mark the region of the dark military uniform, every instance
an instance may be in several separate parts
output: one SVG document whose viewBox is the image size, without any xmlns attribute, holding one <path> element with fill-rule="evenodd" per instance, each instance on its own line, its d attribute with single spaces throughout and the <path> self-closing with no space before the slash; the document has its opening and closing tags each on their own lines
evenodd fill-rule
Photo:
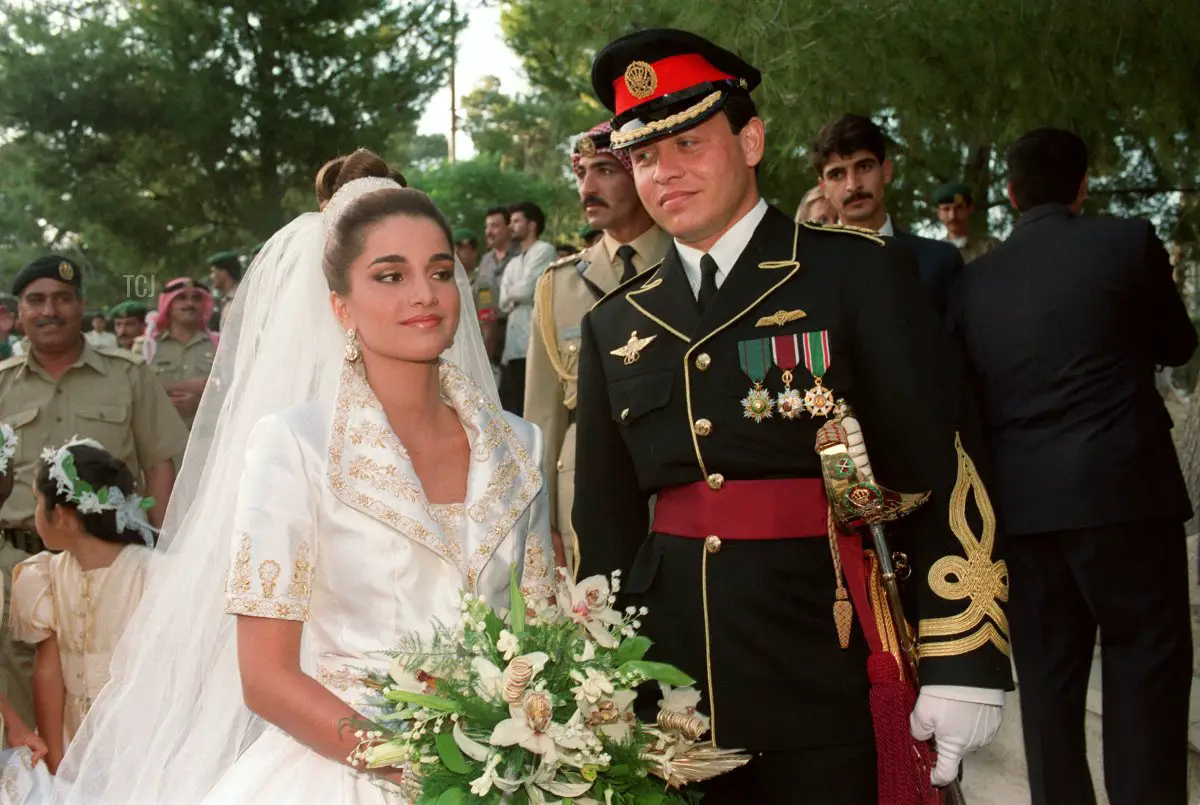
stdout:
<svg viewBox="0 0 1200 805">
<path fill-rule="evenodd" d="M 840 230 L 804 227 L 771 208 L 707 311 L 701 316 L 676 249 L 653 271 L 620 288 L 584 319 L 577 419 L 576 497 L 573 516 L 582 552 L 581 576 L 625 570 L 627 603 L 649 606 L 644 632 L 656 643 L 652 657 L 676 664 L 700 679 L 717 744 L 772 751 L 870 743 L 872 735 L 866 669 L 867 647 L 856 623 L 849 648 L 841 650 L 831 613 L 836 578 L 827 539 L 719 540 L 717 551 L 706 553 L 705 541 L 652 532 L 647 515 L 648 496 L 669 488 L 705 483 L 716 501 L 731 481 L 820 477 L 814 445 L 820 417 L 748 419 L 740 402 L 752 384 L 739 364 L 739 341 L 826 330 L 831 356 L 824 383 L 852 404 L 862 422 L 878 478 L 894 489 L 934 492 L 924 509 L 892 530 L 897 545 L 912 564 L 910 617 L 924 634 L 923 683 L 1011 689 L 1006 623 L 987 615 L 1007 593 L 996 564 L 979 550 L 983 532 L 975 505 L 965 507 L 974 527 L 953 529 L 951 491 L 963 469 L 955 435 L 970 449 L 978 443 L 977 418 L 965 398 L 958 359 L 927 301 L 908 250 L 874 237 Z M 632 362 L 611 352 L 626 345 L 635 330 L 639 339 L 653 338 Z M 930 581 L 930 568 L 945 556 L 974 558 L 940 577 Z M 783 391 L 777 367 L 764 384 L 774 392 Z M 812 385 L 801 363 L 795 385 Z M 797 517 L 804 502 L 779 500 L 780 507 L 796 506 Z"/>
</svg>

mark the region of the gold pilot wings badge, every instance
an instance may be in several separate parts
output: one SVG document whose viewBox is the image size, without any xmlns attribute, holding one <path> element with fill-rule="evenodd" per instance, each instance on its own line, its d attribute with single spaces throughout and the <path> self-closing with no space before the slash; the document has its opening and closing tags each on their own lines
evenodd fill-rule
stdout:
<svg viewBox="0 0 1200 805">
<path fill-rule="evenodd" d="M 756 323 L 756 327 L 760 327 L 783 326 L 787 324 L 800 319 L 806 317 L 806 312 L 800 309 L 790 311 L 784 310 L 780 310 L 770 316 L 760 318 Z"/>
<path fill-rule="evenodd" d="M 641 353 L 658 335 L 653 335 L 643 338 L 639 338 L 636 330 L 632 332 L 627 344 L 617 349 L 611 350 L 609 354 L 623 358 L 624 365 L 630 365 L 635 363 L 639 360 Z"/>
</svg>

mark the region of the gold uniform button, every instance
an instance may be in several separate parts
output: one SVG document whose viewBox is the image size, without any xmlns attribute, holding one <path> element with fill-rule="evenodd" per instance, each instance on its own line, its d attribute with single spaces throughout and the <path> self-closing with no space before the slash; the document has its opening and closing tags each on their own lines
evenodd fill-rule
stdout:
<svg viewBox="0 0 1200 805">
<path fill-rule="evenodd" d="M 561 472 L 563 469 L 563 463 L 561 460 L 556 462 L 556 469 Z"/>
<path fill-rule="evenodd" d="M 723 486 L 725 482 L 724 476 L 718 473 L 712 473 L 707 478 L 707 482 L 710 488 L 714 490 L 720 490 Z"/>
<path fill-rule="evenodd" d="M 567 348 L 569 353 L 575 353 L 579 347 L 575 344 L 573 343 L 567 346 L 569 347 Z"/>
<path fill-rule="evenodd" d="M 714 535 L 710 535 L 705 539 L 704 546 L 705 551 L 710 554 L 714 554 L 720 551 L 722 544 L 720 538 Z"/>
<path fill-rule="evenodd" d="M 701 371 L 705 371 L 711 366 L 711 357 L 706 353 L 701 353 L 696 357 L 695 364 L 696 368 Z"/>
<path fill-rule="evenodd" d="M 701 418 L 694 423 L 694 430 L 697 435 L 703 437 L 709 436 L 712 432 L 713 427 L 711 421 L 707 419 Z"/>
<path fill-rule="evenodd" d="M 623 421 L 628 419 L 630 412 L 630 408 L 624 408 L 620 415 L 621 420 Z"/>
</svg>

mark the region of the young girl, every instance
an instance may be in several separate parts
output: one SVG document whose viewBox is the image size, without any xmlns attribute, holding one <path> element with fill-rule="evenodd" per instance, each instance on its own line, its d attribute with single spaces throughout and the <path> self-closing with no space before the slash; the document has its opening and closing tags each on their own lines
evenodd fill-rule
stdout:
<svg viewBox="0 0 1200 805">
<path fill-rule="evenodd" d="M 15 639 L 36 645 L 33 681 L 36 724 L 49 749 L 46 759 L 53 773 L 95 698 L 108 680 L 112 652 L 140 599 L 156 535 L 144 513 L 154 502 L 133 494 L 133 478 L 128 468 L 95 441 L 76 439 L 57 450 L 45 450 L 35 484 L 35 528 L 47 547 L 62 553 L 43 552 L 19 564 L 13 571 L 11 628 Z"/>
</svg>

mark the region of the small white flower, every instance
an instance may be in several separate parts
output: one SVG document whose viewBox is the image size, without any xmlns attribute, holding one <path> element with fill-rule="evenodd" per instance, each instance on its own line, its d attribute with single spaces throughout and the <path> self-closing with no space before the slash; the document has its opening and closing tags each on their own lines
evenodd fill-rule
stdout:
<svg viewBox="0 0 1200 805">
<path fill-rule="evenodd" d="M 638 610 L 638 614 L 643 617 L 648 615 L 649 611 L 648 607 L 643 606 Z"/>
<path fill-rule="evenodd" d="M 594 704 L 604 697 L 612 694 L 614 690 L 612 682 L 602 673 L 593 669 L 587 669 L 586 675 L 576 670 L 570 671 L 570 676 L 581 684 L 571 689 L 575 694 L 576 701 L 587 702 Z"/>
<path fill-rule="evenodd" d="M 482 774 L 470 784 L 470 789 L 473 794 L 478 797 L 484 797 L 491 789 L 495 783 L 496 779 L 495 770 L 503 756 L 499 753 L 493 753 L 489 758 Z"/>
<path fill-rule="evenodd" d="M 502 630 L 498 638 L 496 646 L 497 650 L 501 652 L 506 662 L 512 660 L 517 654 L 520 648 L 520 641 L 515 635 L 507 630 Z"/>
</svg>

